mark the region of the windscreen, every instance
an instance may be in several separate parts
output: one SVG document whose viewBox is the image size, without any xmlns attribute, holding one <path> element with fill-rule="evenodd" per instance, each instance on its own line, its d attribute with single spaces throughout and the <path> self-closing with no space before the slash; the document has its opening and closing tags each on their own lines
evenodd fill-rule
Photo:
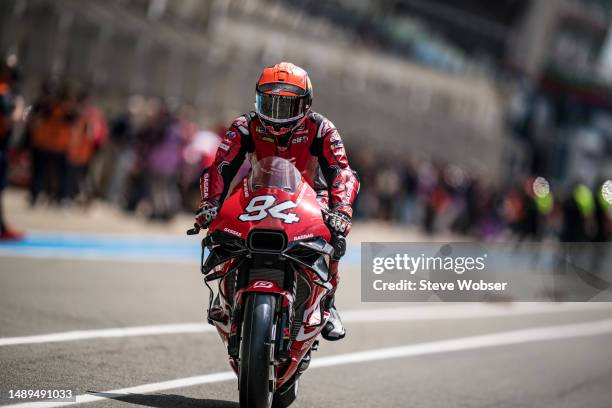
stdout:
<svg viewBox="0 0 612 408">
<path fill-rule="evenodd" d="M 271 156 L 259 160 L 254 164 L 250 179 L 251 181 L 251 187 L 253 191 L 263 188 L 278 188 L 290 192 L 295 192 L 300 184 L 301 178 L 301 174 L 291 162 L 279 157 Z"/>
</svg>

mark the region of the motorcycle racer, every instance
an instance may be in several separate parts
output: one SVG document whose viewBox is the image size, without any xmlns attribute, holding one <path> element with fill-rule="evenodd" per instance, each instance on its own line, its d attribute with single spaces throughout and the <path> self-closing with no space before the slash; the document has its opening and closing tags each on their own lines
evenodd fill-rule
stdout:
<svg viewBox="0 0 612 408">
<path fill-rule="evenodd" d="M 201 204 L 196 216 L 197 224 L 206 229 L 217 215 L 232 181 L 245 159 L 255 162 L 269 156 L 277 156 L 288 160 L 293 163 L 305 179 L 315 190 L 322 207 L 325 221 L 333 236 L 343 238 L 349 233 L 351 225 L 352 205 L 359 190 L 359 183 L 356 173 L 350 168 L 342 139 L 332 122 L 310 109 L 312 102 L 312 86 L 306 71 L 292 63 L 283 62 L 264 69 L 256 85 L 255 110 L 245 114 L 234 120 L 218 148 L 213 165 L 204 171 L 200 180 Z M 337 259 L 330 262 L 331 283 L 334 289 L 326 304 L 330 317 L 322 333 L 326 340 L 339 340 L 345 336 L 345 330 L 334 304 L 334 295 L 339 279 Z M 344 254 L 344 246 L 336 245 L 336 259 Z"/>
</svg>

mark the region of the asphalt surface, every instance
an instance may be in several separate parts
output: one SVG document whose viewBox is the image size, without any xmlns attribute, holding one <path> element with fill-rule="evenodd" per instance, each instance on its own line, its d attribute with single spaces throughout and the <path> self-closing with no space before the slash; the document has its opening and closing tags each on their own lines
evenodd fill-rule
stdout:
<svg viewBox="0 0 612 408">
<path fill-rule="evenodd" d="M 323 344 L 313 357 L 313 366 L 319 359 L 326 367 L 312 367 L 303 375 L 296 407 L 330 406 L 357 407 L 611 407 L 612 403 L 612 330 L 607 330 L 612 314 L 612 304 L 562 305 L 541 309 L 536 305 L 529 305 L 520 313 L 508 313 L 514 306 L 443 304 L 376 304 L 360 302 L 359 267 L 352 262 L 342 268 L 342 284 L 337 304 L 347 317 L 348 338 L 340 342 Z M 143 259 L 118 260 L 95 258 L 79 259 L 77 251 L 72 259 L 67 252 L 60 257 L 31 257 L 24 253 L 0 255 L 0 390 L 5 397 L 7 389 L 74 389 L 78 395 L 96 393 L 228 371 L 227 357 L 219 339 L 213 331 L 146 335 L 7 345 L 1 345 L 1 339 L 72 331 L 203 322 L 207 295 L 196 262 L 154 262 Z M 189 386 L 153 386 L 143 392 L 105 394 L 107 398 L 85 404 L 92 407 L 133 405 L 156 407 L 238 407 L 236 381 L 223 379 Z M 410 351 L 400 358 L 376 357 L 354 361 L 343 357 L 335 362 L 325 358 L 359 352 L 381 351 L 391 347 L 421 345 L 434 348 L 428 352 Z M 528 341 L 523 339 L 524 330 L 543 327 L 564 328 L 566 335 Z M 375 317 L 358 318 L 358 310 L 380 310 L 381 316 L 389 308 L 400 308 L 394 321 L 381 321 Z M 518 341 L 508 344 L 486 343 L 482 335 L 519 331 Z M 575 325 L 603 322 L 604 332 L 592 334 Z M 454 339 L 476 337 L 468 348 L 453 349 Z M 466 314 L 450 313 L 454 307 Z M 496 311 L 489 316 L 484 311 Z"/>
<path fill-rule="evenodd" d="M 612 334 L 599 334 L 454 351 L 312 368 L 302 378 L 299 400 L 293 406 L 392 407 L 610 407 L 612 399 Z M 207 293 L 201 281 L 196 265 L 150 262 L 14 257 L 4 255 L 0 260 L 0 338 L 82 330 L 193 322 L 202 321 Z M 224 348 L 214 332 L 202 332 L 110 338 L 98 338 L 74 341 L 0 346 L 0 382 L 4 391 L 11 389 L 69 388 L 84 394 L 228 371 Z M 442 311 L 437 318 L 387 322 L 347 322 L 348 336 L 343 342 L 323 343 L 313 361 L 327 356 L 517 330 L 601 321 L 612 317 L 612 307 L 603 304 L 590 309 L 572 308 L 505 316 L 445 318 Z M 135 405 L 157 407 L 237 407 L 236 381 L 229 380 L 147 393 L 130 393 L 87 404 L 92 407 Z M 406 308 L 412 305 L 366 304 L 359 301 L 359 269 L 354 266 L 345 266 L 338 303 L 342 311 L 394 307 Z M 440 307 L 448 309 L 449 305 L 431 305 L 425 307 Z"/>
</svg>

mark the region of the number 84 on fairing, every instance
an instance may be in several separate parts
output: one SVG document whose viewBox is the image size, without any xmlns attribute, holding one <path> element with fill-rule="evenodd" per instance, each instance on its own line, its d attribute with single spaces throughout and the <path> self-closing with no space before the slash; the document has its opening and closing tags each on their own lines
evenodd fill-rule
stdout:
<svg viewBox="0 0 612 408">
<path fill-rule="evenodd" d="M 269 216 L 273 218 L 280 219 L 283 223 L 290 224 L 301 221 L 298 215 L 292 212 L 284 212 L 297 207 L 297 203 L 290 200 L 284 201 L 276 204 L 276 197 L 272 195 L 263 195 L 259 196 L 253 197 L 245 209 L 245 213 L 241 214 L 238 218 L 242 221 L 246 222 L 251 221 L 259 221 Z"/>
</svg>

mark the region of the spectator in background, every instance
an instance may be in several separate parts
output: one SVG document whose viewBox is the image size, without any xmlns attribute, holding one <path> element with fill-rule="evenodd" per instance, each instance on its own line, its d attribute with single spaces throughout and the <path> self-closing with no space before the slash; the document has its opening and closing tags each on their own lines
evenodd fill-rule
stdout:
<svg viewBox="0 0 612 408">
<path fill-rule="evenodd" d="M 162 103 L 159 99 L 153 98 L 146 101 L 144 109 L 144 117 L 142 125 L 138 127 L 138 131 L 134 134 L 134 157 L 126 185 L 126 196 L 125 209 L 129 212 L 136 211 L 140 204 L 146 201 L 150 196 L 149 169 L 150 171 L 149 158 L 152 146 L 156 145 L 163 137 L 163 132 L 162 128 L 164 116 Z"/>
<path fill-rule="evenodd" d="M 474 233 L 479 221 L 480 209 L 480 189 L 481 191 L 478 181 L 475 177 L 463 177 L 456 185 L 456 192 L 460 195 L 462 208 L 452 225 L 453 231 L 466 235 Z"/>
<path fill-rule="evenodd" d="M 395 166 L 387 165 L 380 169 L 375 179 L 380 211 L 379 218 L 385 221 L 392 221 L 395 215 L 398 202 L 398 197 L 401 187 L 401 176 L 398 170 Z"/>
<path fill-rule="evenodd" d="M 405 162 L 401 172 L 401 191 L 400 204 L 396 216 L 401 223 L 411 225 L 415 223 L 415 217 L 417 201 L 418 181 L 417 173 L 411 161 L 405 159 Z"/>
<path fill-rule="evenodd" d="M 536 197 L 533 188 L 534 182 L 534 178 L 528 178 L 523 184 L 523 188 L 521 192 L 521 197 L 523 213 L 518 225 L 518 238 L 519 242 L 528 241 L 540 241 L 541 237 L 541 228 L 540 215 L 536 201 Z"/>
<path fill-rule="evenodd" d="M 355 202 L 355 219 L 370 219 L 375 218 L 379 207 L 376 191 L 374 183 L 364 183 L 360 185 L 360 191 Z M 359 149 L 353 160 L 354 164 L 354 169 L 359 176 L 361 180 L 375 180 L 376 176 L 376 157 L 372 151 L 367 149 Z"/>
<path fill-rule="evenodd" d="M 66 204 L 69 192 L 68 164 L 67 157 L 69 145 L 73 137 L 79 117 L 76 88 L 73 84 L 66 82 L 60 87 L 57 97 L 48 98 L 43 94 L 40 99 L 45 103 L 33 118 L 31 141 L 33 159 L 31 195 L 30 200 L 31 205 L 35 205 L 40 193 L 44 189 L 49 197 L 60 204 Z M 43 93 L 48 91 L 43 87 Z"/>
<path fill-rule="evenodd" d="M 559 247 L 558 264 L 555 269 L 555 273 L 567 273 L 578 268 L 582 268 L 593 267 L 593 256 L 598 256 L 593 250 L 592 244 L 584 245 L 584 243 L 589 242 L 593 228 L 593 218 L 595 211 L 595 201 L 592 192 L 586 185 L 579 183 L 575 183 L 562 202 L 562 211 L 563 215 L 561 232 L 559 238 L 560 242 Z M 590 265 L 587 263 L 590 259 Z"/>
<path fill-rule="evenodd" d="M 7 184 L 8 168 L 8 151 L 14 123 L 22 116 L 23 106 L 23 100 L 19 97 L 16 87 L 17 79 L 17 73 L 15 69 L 3 64 L 0 68 L 0 240 L 18 240 L 23 238 L 23 234 L 10 228 L 6 223 L 2 198 L 2 194 Z"/>
<path fill-rule="evenodd" d="M 31 161 L 30 202 L 31 206 L 35 205 L 39 195 L 43 191 L 45 184 L 45 171 L 47 167 L 48 157 L 48 139 L 55 130 L 51 122 L 51 112 L 55 102 L 54 93 L 54 83 L 49 79 L 42 81 L 38 97 L 33 104 L 27 119 L 26 128 L 26 145 L 29 147 L 31 155 Z"/>
<path fill-rule="evenodd" d="M 140 124 L 138 118 L 144 107 L 144 98 L 138 95 L 134 95 L 130 97 L 126 111 L 115 118 L 110 124 L 110 137 L 102 154 L 102 173 L 99 184 L 101 184 L 102 194 L 109 202 L 120 205 L 124 205 L 127 197 L 127 187 L 136 157 L 135 146 Z"/>
<path fill-rule="evenodd" d="M 148 173 L 148 184 L 152 207 L 150 218 L 157 220 L 170 220 L 177 211 L 180 200 L 178 187 L 179 183 L 179 178 L 182 162 L 182 152 L 184 144 L 181 125 L 177 118 L 171 113 L 166 104 L 161 104 L 154 124 L 152 145 L 149 151 L 147 159 Z"/>
<path fill-rule="evenodd" d="M 436 223 L 438 216 L 449 208 L 450 200 L 449 188 L 443 176 L 443 169 L 439 166 L 434 166 L 430 164 L 424 166 L 421 170 L 420 179 L 421 185 L 420 189 L 423 195 L 424 199 L 423 229 L 426 234 L 431 235 L 436 232 Z"/>
<path fill-rule="evenodd" d="M 595 212 L 595 201 L 591 191 L 585 184 L 576 183 L 562 203 L 563 221 L 560 236 L 560 242 L 589 242 L 592 228 L 593 216 Z"/>
<path fill-rule="evenodd" d="M 177 118 L 171 113 L 165 103 L 157 99 L 151 99 L 147 105 L 147 118 L 136 140 L 136 156 L 130 178 L 129 195 L 126 209 L 134 212 L 141 204 L 149 204 L 149 217 L 153 220 L 169 220 L 178 211 L 179 197 L 178 183 L 182 162 L 182 152 L 184 143 L 181 130 L 181 125 Z"/>
<path fill-rule="evenodd" d="M 108 132 L 105 118 L 101 110 L 91 103 L 87 91 L 82 90 L 78 98 L 79 110 L 79 117 L 72 133 L 67 153 L 68 170 L 67 175 L 68 179 L 66 182 L 68 185 L 70 199 L 75 199 L 79 193 L 85 204 L 88 204 L 91 198 L 91 190 L 87 185 L 87 180 L 89 172 L 89 166 L 95 152 L 106 140 Z"/>
<path fill-rule="evenodd" d="M 505 192 L 502 207 L 502 214 L 511 233 L 517 237 L 520 233 L 523 219 L 525 215 L 524 201 L 520 189 L 516 187 L 511 187 Z"/>
</svg>

